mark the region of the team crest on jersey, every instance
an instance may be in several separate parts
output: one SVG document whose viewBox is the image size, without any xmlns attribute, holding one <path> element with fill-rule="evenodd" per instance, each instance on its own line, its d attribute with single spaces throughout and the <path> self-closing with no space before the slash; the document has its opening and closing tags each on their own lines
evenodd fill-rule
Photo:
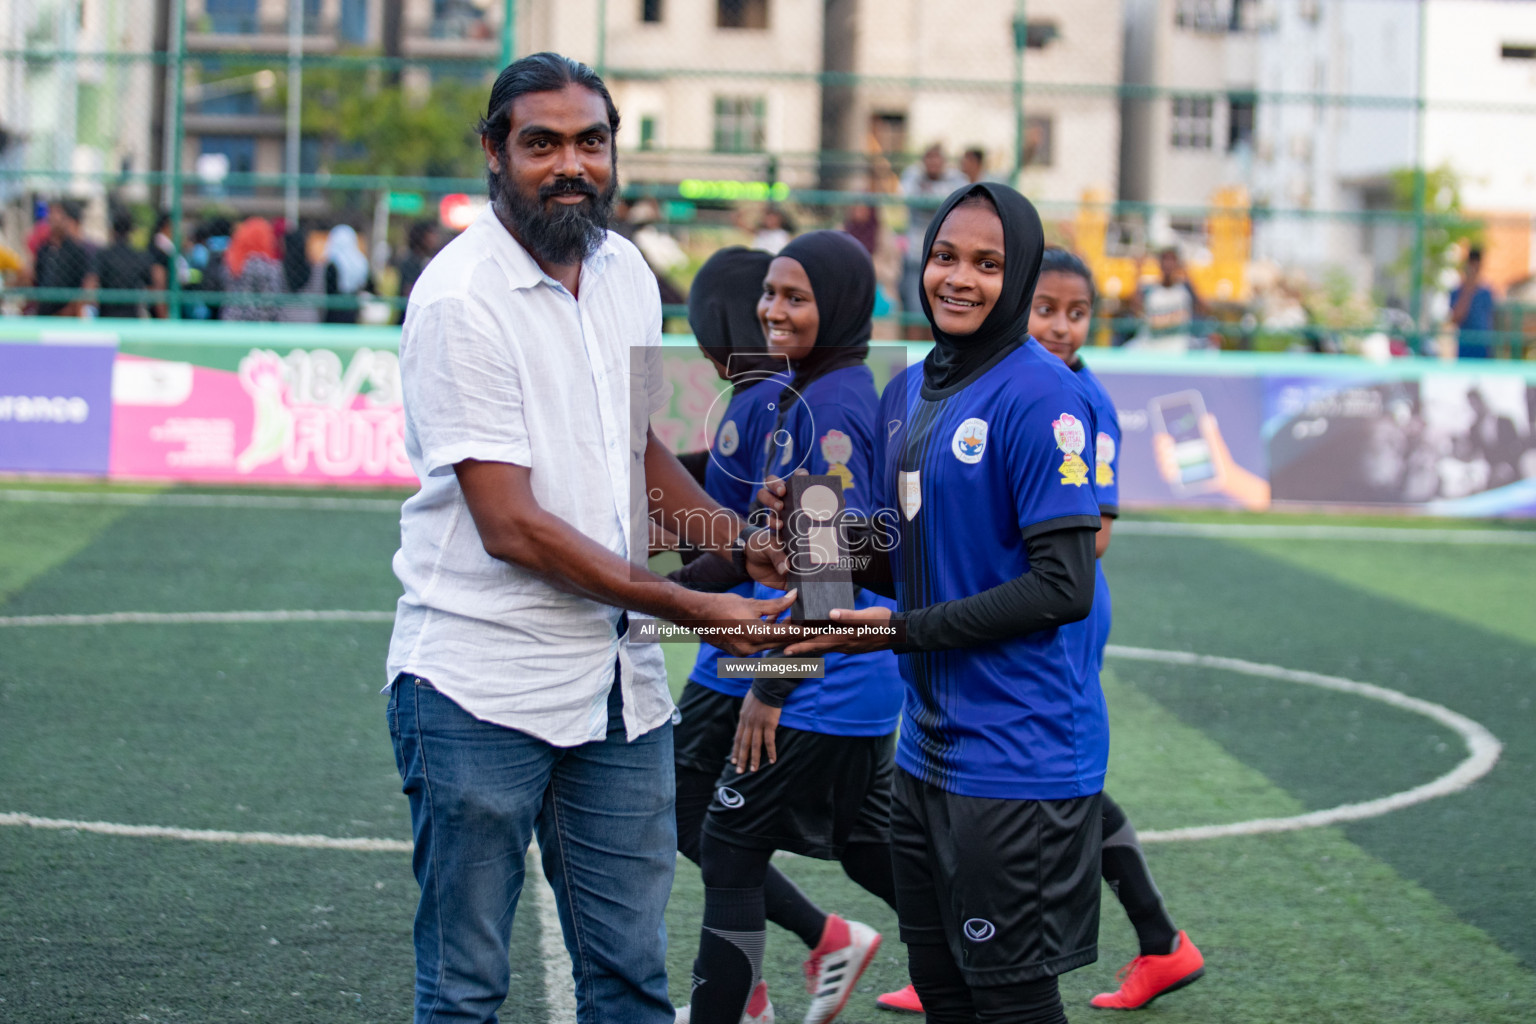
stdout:
<svg viewBox="0 0 1536 1024">
<path fill-rule="evenodd" d="M 989 426 L 985 420 L 973 417 L 963 421 L 956 430 L 952 439 L 952 452 L 961 463 L 976 464 L 983 458 Z"/>
<path fill-rule="evenodd" d="M 1089 478 L 1087 463 L 1077 453 L 1068 453 L 1059 468 L 1062 484 L 1078 487 L 1085 485 Z"/>
<path fill-rule="evenodd" d="M 1062 413 L 1059 418 L 1051 422 L 1057 446 L 1060 450 L 1070 455 L 1080 454 L 1086 446 L 1086 433 L 1084 424 L 1070 413 Z"/>
<path fill-rule="evenodd" d="M 1111 486 L 1114 481 L 1114 474 L 1113 463 L 1116 453 L 1116 446 L 1113 438 L 1105 432 L 1100 432 L 1096 435 L 1095 444 L 1095 453 L 1096 461 L 1095 482 L 1097 486 Z"/>
<path fill-rule="evenodd" d="M 851 458 L 853 447 L 851 438 L 843 432 L 833 429 L 827 432 L 820 440 L 820 448 L 823 458 L 829 463 L 841 463 L 846 464 Z"/>
<path fill-rule="evenodd" d="M 920 475 L 918 471 L 898 473 L 898 491 L 900 495 L 903 514 L 908 521 L 913 519 L 921 507 L 921 498 Z"/>
<path fill-rule="evenodd" d="M 738 449 L 740 441 L 739 430 L 734 420 L 727 420 L 720 430 L 717 446 L 720 455 L 728 457 L 734 455 Z"/>
</svg>

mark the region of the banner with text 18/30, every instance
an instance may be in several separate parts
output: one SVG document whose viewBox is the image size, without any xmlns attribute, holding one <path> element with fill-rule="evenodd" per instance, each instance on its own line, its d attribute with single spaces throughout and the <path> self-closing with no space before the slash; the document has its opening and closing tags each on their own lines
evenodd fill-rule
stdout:
<svg viewBox="0 0 1536 1024">
<path fill-rule="evenodd" d="M 112 387 L 116 413 L 110 471 L 114 477 L 194 480 L 207 482 L 310 483 L 395 486 L 417 482 L 405 452 L 398 358 L 393 351 L 362 348 L 340 351 L 327 348 L 276 350 L 264 348 L 210 353 L 194 348 L 177 351 L 168 346 L 138 346 L 140 353 L 120 355 Z M 184 358 L 159 358 L 162 352 Z"/>
<path fill-rule="evenodd" d="M 98 474 L 106 473 L 112 425 L 111 386 L 115 348 L 101 345 L 0 344 L 0 471 Z"/>
</svg>

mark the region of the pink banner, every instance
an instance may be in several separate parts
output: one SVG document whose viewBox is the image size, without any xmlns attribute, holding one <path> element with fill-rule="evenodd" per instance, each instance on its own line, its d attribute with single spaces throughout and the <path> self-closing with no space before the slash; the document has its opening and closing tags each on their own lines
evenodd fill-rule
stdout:
<svg viewBox="0 0 1536 1024">
<path fill-rule="evenodd" d="M 118 355 L 112 388 L 114 414 L 110 466 L 111 476 L 231 483 L 309 483 L 398 486 L 417 483 L 404 450 L 398 359 L 392 351 L 356 349 L 345 366 L 336 351 L 296 349 L 283 356 L 267 349 L 253 349 L 240 361 L 238 372 L 212 369 L 191 363 Z"/>
</svg>

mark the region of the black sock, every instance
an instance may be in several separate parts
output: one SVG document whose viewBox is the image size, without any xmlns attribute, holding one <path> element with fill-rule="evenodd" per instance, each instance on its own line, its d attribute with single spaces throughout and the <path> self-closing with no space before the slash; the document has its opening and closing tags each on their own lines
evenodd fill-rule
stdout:
<svg viewBox="0 0 1536 1024">
<path fill-rule="evenodd" d="M 1133 828 L 1123 810 L 1105 793 L 1103 797 L 1103 836 L 1101 856 L 1101 874 L 1118 898 L 1137 933 L 1141 955 L 1166 955 L 1172 952 L 1177 939 L 1178 930 L 1164 906 L 1161 896 L 1154 882 Z"/>
<path fill-rule="evenodd" d="M 808 899 L 796 884 L 771 865 L 767 872 L 763 887 L 765 912 L 767 920 L 796 934 L 808 948 L 813 948 L 819 943 L 828 915 Z"/>
<path fill-rule="evenodd" d="M 845 848 L 841 863 L 848 877 L 872 894 L 884 900 L 894 911 L 896 906 L 891 850 L 889 843 L 852 843 Z"/>
<path fill-rule="evenodd" d="M 926 1015 L 926 1024 L 976 1024 L 976 1008 L 973 1002 L 971 990 L 954 960 L 947 945 L 908 944 L 909 973 Z"/>
<path fill-rule="evenodd" d="M 704 916 L 698 955 L 694 964 L 690 1019 L 697 1024 L 738 1024 L 753 991 L 761 977 L 766 935 L 762 889 L 726 889 L 706 888 Z"/>
</svg>

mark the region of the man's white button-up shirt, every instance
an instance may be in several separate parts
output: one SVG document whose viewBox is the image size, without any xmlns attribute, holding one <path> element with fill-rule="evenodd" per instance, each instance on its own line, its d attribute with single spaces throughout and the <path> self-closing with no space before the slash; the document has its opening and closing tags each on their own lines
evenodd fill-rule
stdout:
<svg viewBox="0 0 1536 1024">
<path fill-rule="evenodd" d="M 540 506 L 621 557 L 643 566 L 648 552 L 643 458 L 648 420 L 669 398 L 660 363 L 661 308 L 655 279 L 635 247 L 614 232 L 582 266 L 577 297 L 548 276 L 488 209 L 430 262 L 412 291 L 400 345 L 407 453 L 422 486 L 402 507 L 401 544 L 392 565 L 403 585 L 388 656 L 389 679 L 404 671 L 420 676 L 477 718 L 531 734 L 556 746 L 573 746 L 606 736 L 608 694 L 619 664 L 627 738 L 632 739 L 666 722 L 673 712 L 661 649 L 616 636 L 621 610 L 567 593 L 485 552 L 453 468 L 468 459 L 529 466 L 532 491 Z"/>
</svg>

